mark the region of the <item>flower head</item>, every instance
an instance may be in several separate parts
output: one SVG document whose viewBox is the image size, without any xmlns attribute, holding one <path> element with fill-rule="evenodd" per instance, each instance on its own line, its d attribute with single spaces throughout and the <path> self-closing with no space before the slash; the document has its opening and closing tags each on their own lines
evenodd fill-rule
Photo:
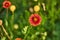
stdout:
<svg viewBox="0 0 60 40">
<path fill-rule="evenodd" d="M 35 5 L 34 7 L 34 11 L 37 12 L 40 10 L 40 6 L 39 5 Z"/>
<path fill-rule="evenodd" d="M 11 2 L 9 1 L 4 1 L 3 4 L 3 8 L 9 8 L 11 6 Z"/>
<path fill-rule="evenodd" d="M 21 38 L 17 38 L 14 40 L 23 40 Z"/>
<path fill-rule="evenodd" d="M 41 19 L 40 15 L 36 14 L 32 14 L 29 19 L 30 24 L 34 26 L 36 26 L 40 24 L 42 19 Z"/>
<path fill-rule="evenodd" d="M 14 12 L 16 10 L 16 6 L 15 5 L 11 5 L 10 7 L 10 11 Z"/>
</svg>

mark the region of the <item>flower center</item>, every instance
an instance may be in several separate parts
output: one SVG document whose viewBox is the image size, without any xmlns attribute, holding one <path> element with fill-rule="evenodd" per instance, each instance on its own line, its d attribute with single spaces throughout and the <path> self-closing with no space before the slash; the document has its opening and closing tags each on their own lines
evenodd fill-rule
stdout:
<svg viewBox="0 0 60 40">
<path fill-rule="evenodd" d="M 9 4 L 7 3 L 5 5 L 7 8 Z"/>
<path fill-rule="evenodd" d="M 34 19 L 35 22 L 38 20 L 35 16 Z"/>
</svg>

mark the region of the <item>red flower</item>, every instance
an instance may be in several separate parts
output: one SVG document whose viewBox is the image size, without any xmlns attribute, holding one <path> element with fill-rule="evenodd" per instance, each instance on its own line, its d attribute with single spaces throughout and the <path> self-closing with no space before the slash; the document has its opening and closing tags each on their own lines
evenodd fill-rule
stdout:
<svg viewBox="0 0 60 40">
<path fill-rule="evenodd" d="M 14 40 L 23 40 L 21 38 L 17 38 Z"/>
<path fill-rule="evenodd" d="M 34 26 L 36 26 L 40 24 L 42 19 L 41 19 L 40 15 L 36 14 L 32 14 L 29 19 L 30 24 Z"/>
<path fill-rule="evenodd" d="M 4 1 L 3 4 L 3 8 L 9 8 L 11 6 L 11 2 L 9 1 Z"/>
</svg>

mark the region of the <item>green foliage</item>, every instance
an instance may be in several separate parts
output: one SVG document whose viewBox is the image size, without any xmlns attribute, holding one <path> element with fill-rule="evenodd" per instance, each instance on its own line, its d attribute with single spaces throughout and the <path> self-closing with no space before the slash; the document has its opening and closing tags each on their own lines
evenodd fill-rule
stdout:
<svg viewBox="0 0 60 40">
<path fill-rule="evenodd" d="M 60 0 L 39 0 L 36 2 L 35 2 L 31 0 L 10 0 L 12 4 L 16 5 L 16 9 L 14 13 L 14 16 L 13 15 L 11 11 L 9 9 L 8 13 L 9 11 L 8 16 L 8 20 L 6 17 L 6 11 L 2 6 L 2 4 L 4 0 L 0 0 L 0 19 L 4 20 L 3 21 L 4 28 L 6 29 L 8 33 L 12 40 L 15 40 L 17 38 L 21 38 L 25 40 L 42 40 L 42 36 L 43 36 L 41 33 L 47 32 L 46 40 L 59 40 L 60 36 L 59 37 L 60 31 L 59 33 L 60 29 Z M 34 8 L 32 7 L 37 4 L 38 4 L 39 1 L 41 4 L 40 6 L 41 10 L 40 9 L 39 14 L 42 18 L 42 21 L 40 25 L 36 27 L 34 27 L 30 25 L 28 20 L 29 20 L 30 15 L 32 14 L 29 10 L 30 7 Z M 0 39 L 3 40 L 8 40 L 6 35 L 5 34 L 3 30 L 2 33 L 0 29 L 0 35 L 2 34 L 1 33 L 5 35 L 1 36 L 0 36 Z M 42 3 L 44 2 L 46 7 L 46 11 L 43 10 Z M 14 29 L 14 24 L 18 24 L 19 28 L 18 29 Z M 29 4 L 31 1 L 31 5 Z M 0 27 L 1 30 L 3 28 Z M 14 17 L 14 19 L 12 18 Z"/>
</svg>

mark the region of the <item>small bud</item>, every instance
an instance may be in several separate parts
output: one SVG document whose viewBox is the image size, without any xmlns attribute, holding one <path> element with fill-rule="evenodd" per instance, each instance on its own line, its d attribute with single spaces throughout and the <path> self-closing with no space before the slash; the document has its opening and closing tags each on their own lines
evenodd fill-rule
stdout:
<svg viewBox="0 0 60 40">
<path fill-rule="evenodd" d="M 33 8 L 29 8 L 29 11 L 32 12 L 33 12 Z"/>
<path fill-rule="evenodd" d="M 39 0 L 34 0 L 36 2 Z"/>
<path fill-rule="evenodd" d="M 18 24 L 15 24 L 14 27 L 14 29 L 18 29 Z"/>
<path fill-rule="evenodd" d="M 0 27 L 2 24 L 2 20 L 0 20 Z"/>
<path fill-rule="evenodd" d="M 47 36 L 47 32 L 44 32 L 44 36 Z"/>
<path fill-rule="evenodd" d="M 42 36 L 42 39 L 45 40 L 47 38 L 44 36 Z"/>
</svg>

